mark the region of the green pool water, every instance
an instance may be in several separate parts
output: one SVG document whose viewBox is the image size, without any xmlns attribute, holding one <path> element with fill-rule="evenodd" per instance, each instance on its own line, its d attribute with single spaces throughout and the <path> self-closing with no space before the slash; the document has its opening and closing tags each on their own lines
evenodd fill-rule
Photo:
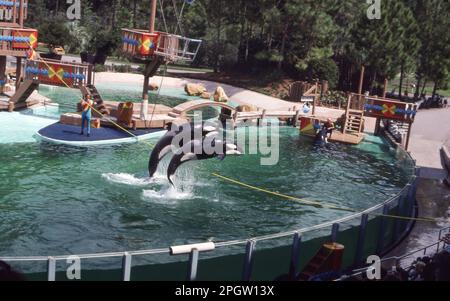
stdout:
<svg viewBox="0 0 450 301">
<path fill-rule="evenodd" d="M 212 176 L 212 171 L 263 188 L 311 200 L 363 210 L 381 202 L 398 192 L 409 180 L 412 172 L 411 165 L 397 159 L 394 152 L 379 137 L 371 137 L 359 147 L 333 144 L 326 148 L 315 148 L 309 138 L 300 137 L 297 129 L 282 127 L 279 134 L 280 144 L 280 160 L 276 166 L 260 166 L 260 155 L 246 155 L 238 157 L 228 157 L 222 162 L 215 159 L 185 164 L 178 170 L 176 180 L 177 188 L 172 188 L 164 177 L 169 157 L 162 162 L 156 178 L 151 180 L 147 178 L 147 166 L 150 148 L 146 143 L 92 148 L 75 148 L 36 143 L 32 141 L 0 144 L 1 161 L 0 168 L 0 256 L 58 255 L 147 249 L 210 240 L 221 241 L 259 236 L 313 225 L 345 216 L 346 212 L 311 207 L 230 184 Z M 78 94 L 59 90 L 49 90 L 59 103 L 68 102 Z M 111 96 L 127 98 L 121 92 L 113 91 Z M 250 128 L 254 133 L 258 128 Z"/>
</svg>

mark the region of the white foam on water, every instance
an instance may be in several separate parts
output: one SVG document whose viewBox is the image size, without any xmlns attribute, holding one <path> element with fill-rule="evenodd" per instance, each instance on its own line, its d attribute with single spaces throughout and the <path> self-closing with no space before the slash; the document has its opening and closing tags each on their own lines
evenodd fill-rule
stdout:
<svg viewBox="0 0 450 301">
<path fill-rule="evenodd" d="M 107 174 L 102 174 L 102 178 L 103 178 L 110 182 L 132 186 L 147 186 L 155 182 L 155 179 L 145 178 L 146 179 L 141 178 L 137 178 L 135 175 L 124 173 L 120 173 L 116 174 L 112 173 L 105 173 Z"/>
<path fill-rule="evenodd" d="M 144 200 L 151 201 L 157 203 L 171 203 L 182 200 L 187 200 L 195 198 L 191 191 L 185 191 L 179 190 L 176 188 L 171 186 L 169 187 L 163 188 L 159 191 L 151 189 L 147 190 L 143 190 L 142 197 Z"/>
</svg>

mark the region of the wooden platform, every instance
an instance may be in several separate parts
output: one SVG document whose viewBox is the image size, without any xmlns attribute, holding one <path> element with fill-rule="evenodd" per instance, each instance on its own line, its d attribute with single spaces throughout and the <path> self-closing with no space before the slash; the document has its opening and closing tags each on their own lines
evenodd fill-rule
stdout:
<svg viewBox="0 0 450 301">
<path fill-rule="evenodd" d="M 149 104 L 148 107 L 148 113 L 149 115 L 154 114 L 167 114 L 173 110 L 169 107 L 165 105 L 159 104 Z M 110 110 L 112 116 L 117 116 L 117 109 L 119 105 L 120 102 L 112 101 L 104 101 L 104 104 L 108 110 Z M 142 103 L 134 103 L 133 106 L 133 116 L 138 116 L 140 115 L 141 107 Z"/>
<path fill-rule="evenodd" d="M 127 143 L 135 143 L 144 140 L 162 136 L 166 131 L 159 129 L 136 130 L 138 131 L 131 130 L 128 133 L 118 129 L 108 128 L 91 129 L 91 134 L 89 138 L 87 135 L 80 135 L 80 126 L 62 124 L 58 122 L 42 129 L 35 134 L 38 140 L 54 144 L 58 144 L 81 147 Z M 130 135 L 131 132 L 134 135 Z"/>
<path fill-rule="evenodd" d="M 349 133 L 343 134 L 342 132 L 338 131 L 333 131 L 331 138 L 328 140 L 331 142 L 337 142 L 349 144 L 357 145 L 361 143 L 364 139 L 365 135 L 362 133 L 355 133 L 353 134 Z"/>
<path fill-rule="evenodd" d="M 0 100 L 0 111 L 4 110 L 8 110 L 9 102 L 8 100 Z"/>
<path fill-rule="evenodd" d="M 40 103 L 40 100 L 34 99 L 28 99 L 28 100 L 24 102 L 14 103 L 16 104 L 11 104 L 12 106 L 12 110 L 16 110 L 29 108 L 36 105 Z M 0 111 L 8 111 L 9 109 L 10 101 L 0 100 Z"/>
</svg>

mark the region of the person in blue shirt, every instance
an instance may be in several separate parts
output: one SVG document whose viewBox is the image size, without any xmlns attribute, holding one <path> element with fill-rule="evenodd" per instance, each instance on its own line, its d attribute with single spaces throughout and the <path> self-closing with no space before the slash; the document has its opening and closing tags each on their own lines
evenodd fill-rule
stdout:
<svg viewBox="0 0 450 301">
<path fill-rule="evenodd" d="M 90 137 L 91 129 L 92 108 L 93 102 L 91 99 L 90 95 L 86 95 L 85 100 L 84 98 L 81 102 L 82 110 L 82 114 L 81 131 L 80 135 L 84 135 L 85 122 L 86 124 L 87 122 L 87 137 Z"/>
</svg>

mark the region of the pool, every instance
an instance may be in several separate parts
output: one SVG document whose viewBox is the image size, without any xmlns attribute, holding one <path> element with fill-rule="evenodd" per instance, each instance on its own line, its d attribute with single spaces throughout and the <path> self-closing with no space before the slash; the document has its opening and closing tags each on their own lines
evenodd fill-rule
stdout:
<svg viewBox="0 0 450 301">
<path fill-rule="evenodd" d="M 400 165 L 387 146 L 380 153 L 375 146 L 370 152 L 349 146 L 337 145 L 330 149 L 314 149 L 308 139 L 299 137 L 297 130 L 283 127 L 280 133 L 281 150 L 279 165 L 261 168 L 258 156 L 229 157 L 223 162 L 214 160 L 185 164 L 177 173 L 177 190 L 170 187 L 162 172 L 165 162 L 155 180 L 148 180 L 146 168 L 150 149 L 146 144 L 81 149 L 33 143 L 0 145 L 0 152 L 4 161 L 0 168 L 0 208 L 3 212 L 0 227 L 0 255 L 38 255 L 84 253 L 146 249 L 209 240 L 219 241 L 263 235 L 316 224 L 344 216 L 345 212 L 310 207 L 241 188 L 211 177 L 211 171 L 254 185 L 304 198 L 362 210 L 382 201 L 398 192 L 409 179 L 411 172 Z"/>
<path fill-rule="evenodd" d="M 2 215 L 0 226 L 0 256 L 18 256 L 57 255 L 164 248 L 173 245 L 209 241 L 224 241 L 265 235 L 315 225 L 349 215 L 345 212 L 308 206 L 234 185 L 212 176 L 213 172 L 262 188 L 306 199 L 361 211 L 381 202 L 398 193 L 410 179 L 413 172 L 412 162 L 401 161 L 382 138 L 371 136 L 359 146 L 332 144 L 326 148 L 315 148 L 309 138 L 299 136 L 298 129 L 282 126 L 279 133 L 280 145 L 280 160 L 276 166 L 260 166 L 260 155 L 247 155 L 239 157 L 227 157 L 224 161 L 212 160 L 188 163 L 179 168 L 176 179 L 177 188 L 172 188 L 163 174 L 170 158 L 163 161 L 155 179 L 147 179 L 147 166 L 150 147 L 146 143 L 90 148 L 78 148 L 36 143 L 29 134 L 36 127 L 43 127 L 54 119 L 14 113 L 8 119 L 0 118 L 2 164 L 0 166 L 0 208 Z M 79 96 L 78 92 L 59 88 L 51 88 L 45 93 L 45 86 L 40 92 L 51 97 L 60 105 L 71 104 Z M 101 93 L 125 99 L 128 94 L 102 88 Z M 27 131 L 22 133 L 7 130 L 6 123 Z M 40 115 L 52 115 L 52 109 L 48 109 Z M 254 133 L 259 128 L 253 127 L 246 130 Z M 25 127 L 22 123 L 21 117 L 29 121 Z"/>
</svg>

